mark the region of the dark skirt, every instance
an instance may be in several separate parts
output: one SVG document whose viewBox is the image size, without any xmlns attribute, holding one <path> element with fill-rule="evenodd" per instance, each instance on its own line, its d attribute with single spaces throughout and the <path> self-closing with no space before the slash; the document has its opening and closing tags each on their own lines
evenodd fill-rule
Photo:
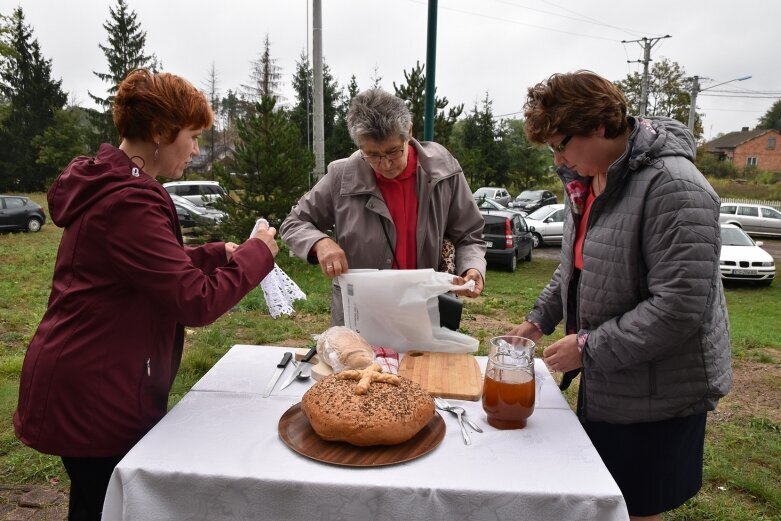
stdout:
<svg viewBox="0 0 781 521">
<path fill-rule="evenodd" d="M 633 516 L 650 516 L 677 508 L 697 493 L 702 486 L 702 474 L 706 413 L 656 422 L 629 424 L 613 424 L 602 422 L 584 422 L 583 426 L 603 461 L 617 483 L 625 499 L 629 514 Z"/>
</svg>

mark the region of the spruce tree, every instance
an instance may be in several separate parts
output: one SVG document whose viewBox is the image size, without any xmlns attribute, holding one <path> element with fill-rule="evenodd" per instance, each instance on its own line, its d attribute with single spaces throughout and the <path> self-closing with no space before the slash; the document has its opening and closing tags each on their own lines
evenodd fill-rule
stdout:
<svg viewBox="0 0 781 521">
<path fill-rule="evenodd" d="M 251 62 L 250 82 L 246 84 L 243 84 L 241 94 L 247 105 L 248 112 L 254 110 L 261 101 L 263 97 L 274 97 L 278 102 L 283 101 L 280 92 L 282 86 L 281 77 L 281 67 L 277 65 L 277 60 L 272 57 L 270 51 L 271 46 L 268 34 L 267 34 L 264 41 L 264 47 L 263 51 L 257 59 Z"/>
<path fill-rule="evenodd" d="M 424 70 L 425 66 L 418 61 L 415 67 L 408 73 L 405 69 L 403 72 L 406 83 L 398 86 L 393 83 L 396 96 L 404 100 L 412 113 L 413 131 L 413 137 L 419 140 L 423 140 L 424 128 L 425 98 L 425 90 L 426 78 Z M 444 110 L 449 103 L 447 97 L 439 98 L 435 96 L 434 140 L 446 145 L 452 132 L 453 126 L 463 111 L 463 104 L 450 108 L 446 114 Z"/>
<path fill-rule="evenodd" d="M 223 229 L 229 236 L 242 241 L 246 239 L 258 217 L 264 217 L 277 227 L 287 215 L 300 196 L 307 190 L 308 176 L 314 165 L 314 156 L 301 142 L 298 128 L 290 120 L 286 112 L 276 106 L 277 100 L 272 96 L 264 96 L 251 113 L 237 122 L 238 140 L 233 160 L 233 171 L 237 173 L 220 175 L 221 184 L 232 193 L 241 192 L 240 200 L 234 203 L 226 202 L 216 205 L 229 213 L 229 218 Z"/>
<path fill-rule="evenodd" d="M 341 100 L 337 108 L 336 120 L 333 131 L 330 137 L 326 142 L 326 151 L 330 151 L 334 159 L 348 157 L 356 150 L 356 146 L 350 137 L 347 125 L 347 113 L 352 100 L 359 92 L 359 90 L 355 75 L 352 75 L 350 82 L 347 87 L 347 93 L 342 95 Z"/>
<path fill-rule="evenodd" d="M 302 142 L 310 151 L 312 146 L 314 106 L 313 95 L 313 71 L 306 54 L 302 53 L 296 65 L 296 72 L 293 77 L 293 86 L 295 94 L 295 103 L 290 112 L 290 118 L 298 127 L 302 137 Z M 331 74 L 329 66 L 323 62 L 323 99 L 325 154 L 326 163 L 342 157 L 334 154 L 341 153 L 340 149 L 334 149 L 334 132 L 343 95 L 342 90 Z"/>
<path fill-rule="evenodd" d="M 103 24 L 108 36 L 108 45 L 98 44 L 108 62 L 108 72 L 104 73 L 92 71 L 96 76 L 109 84 L 106 97 L 101 97 L 88 92 L 92 100 L 98 105 L 100 109 L 95 116 L 93 123 L 98 130 L 100 142 L 106 142 L 118 144 L 118 136 L 114 127 L 111 113 L 116 92 L 119 84 L 131 70 L 139 68 L 148 68 L 154 71 L 160 66 L 154 54 L 150 55 L 145 54 L 146 33 L 137 21 L 137 14 L 129 8 L 125 0 L 117 0 L 116 9 L 110 7 L 110 19 Z"/>
<path fill-rule="evenodd" d="M 37 39 L 33 39 L 32 30 L 25 23 L 23 9 L 16 8 L 11 18 L 9 46 L 13 49 L 11 55 L 4 59 L 0 73 L 0 91 L 7 104 L 4 117 L 0 126 L 0 191 L 44 191 L 57 172 L 55 167 L 37 164 L 39 151 L 34 142 L 36 137 L 42 135 L 52 123 L 56 112 L 63 107 L 67 99 L 61 88 L 61 80 L 56 81 L 51 78 L 51 60 L 44 59 Z"/>
</svg>

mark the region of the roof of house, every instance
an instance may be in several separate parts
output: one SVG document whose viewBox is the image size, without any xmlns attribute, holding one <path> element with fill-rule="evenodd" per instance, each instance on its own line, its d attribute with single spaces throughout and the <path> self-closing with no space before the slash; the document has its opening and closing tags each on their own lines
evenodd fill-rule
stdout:
<svg viewBox="0 0 781 521">
<path fill-rule="evenodd" d="M 731 132 L 724 135 L 711 141 L 706 143 L 707 150 L 711 151 L 715 151 L 719 149 L 729 149 L 734 148 L 743 143 L 768 132 L 774 132 L 773 130 L 763 129 L 754 129 L 752 130 L 748 130 Z"/>
</svg>

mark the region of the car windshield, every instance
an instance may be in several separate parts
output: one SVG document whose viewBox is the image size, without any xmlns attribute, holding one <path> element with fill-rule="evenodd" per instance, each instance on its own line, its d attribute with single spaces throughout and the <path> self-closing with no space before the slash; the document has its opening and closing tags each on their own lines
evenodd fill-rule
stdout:
<svg viewBox="0 0 781 521">
<path fill-rule="evenodd" d="M 542 192 L 540 191 L 523 191 L 517 196 L 517 200 L 532 201 L 540 199 Z"/>
<path fill-rule="evenodd" d="M 493 195 L 494 190 L 490 189 L 483 188 L 479 188 L 473 195 L 477 198 L 482 197 L 489 197 Z"/>
<path fill-rule="evenodd" d="M 543 206 L 530 214 L 525 218 L 535 220 L 543 220 L 550 214 L 556 210 L 550 206 Z"/>
<path fill-rule="evenodd" d="M 742 230 L 738 228 L 721 228 L 721 237 L 723 246 L 752 246 L 755 244 L 750 237 Z"/>
</svg>

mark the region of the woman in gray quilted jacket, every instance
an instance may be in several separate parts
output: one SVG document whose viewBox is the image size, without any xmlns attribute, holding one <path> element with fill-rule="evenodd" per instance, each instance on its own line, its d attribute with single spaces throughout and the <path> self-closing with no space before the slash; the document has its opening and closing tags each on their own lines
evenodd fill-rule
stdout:
<svg viewBox="0 0 781 521">
<path fill-rule="evenodd" d="M 537 340 L 563 322 L 566 335 L 543 350 L 544 359 L 552 370 L 564 372 L 563 386 L 580 371 L 578 414 L 585 429 L 625 497 L 631 519 L 661 520 L 661 513 L 678 507 L 698 492 L 702 482 L 702 462 L 706 415 L 731 386 L 731 361 L 727 312 L 719 271 L 720 237 L 718 196 L 694 164 L 696 146 L 692 135 L 684 125 L 672 119 L 628 117 L 624 95 L 609 81 L 589 71 L 554 75 L 529 89 L 525 106 L 526 134 L 532 142 L 548 144 L 565 188 L 567 209 L 560 264 L 524 322 L 510 332 Z"/>
</svg>

